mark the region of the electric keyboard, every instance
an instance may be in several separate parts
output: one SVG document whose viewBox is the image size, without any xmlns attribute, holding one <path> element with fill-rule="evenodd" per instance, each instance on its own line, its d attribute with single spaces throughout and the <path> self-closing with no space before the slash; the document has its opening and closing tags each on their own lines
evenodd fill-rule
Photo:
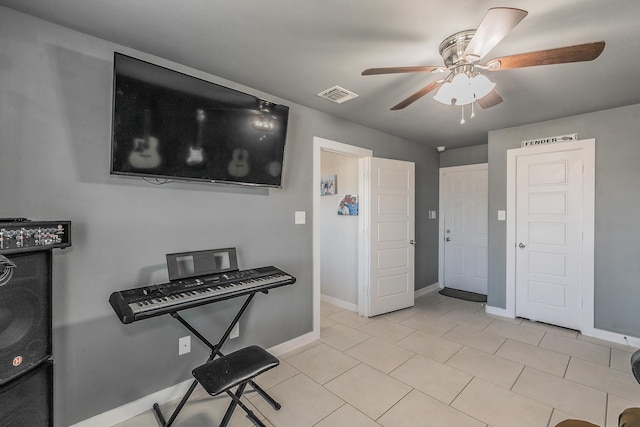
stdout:
<svg viewBox="0 0 640 427">
<path fill-rule="evenodd" d="M 223 300 L 259 292 L 265 292 L 270 289 L 295 283 L 296 278 L 272 266 L 229 272 L 174 281 L 167 283 L 113 292 L 108 300 L 121 322 L 125 324 L 148 318 L 199 306 Z"/>
</svg>

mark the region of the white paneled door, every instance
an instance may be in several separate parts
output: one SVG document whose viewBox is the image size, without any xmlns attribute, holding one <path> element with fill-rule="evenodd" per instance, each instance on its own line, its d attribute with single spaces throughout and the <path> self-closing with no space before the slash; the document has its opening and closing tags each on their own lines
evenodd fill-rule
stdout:
<svg viewBox="0 0 640 427">
<path fill-rule="evenodd" d="M 445 287 L 487 295 L 488 247 L 488 168 L 478 169 L 456 168 L 444 171 L 441 175 L 444 181 L 444 192 L 443 196 L 444 212 L 444 276 L 443 283 Z"/>
<path fill-rule="evenodd" d="M 516 315 L 522 317 L 574 329 L 581 329 L 582 289 L 583 175 L 583 150 L 572 150 L 519 156 L 516 161 L 516 259 Z"/>
<path fill-rule="evenodd" d="M 373 316 L 413 306 L 414 302 L 415 211 L 415 176 L 414 163 L 380 158 L 368 158 L 370 175 L 369 199 L 370 203 L 370 215 L 368 226 L 370 235 L 369 258 L 370 267 L 369 271 L 368 316 Z"/>
</svg>

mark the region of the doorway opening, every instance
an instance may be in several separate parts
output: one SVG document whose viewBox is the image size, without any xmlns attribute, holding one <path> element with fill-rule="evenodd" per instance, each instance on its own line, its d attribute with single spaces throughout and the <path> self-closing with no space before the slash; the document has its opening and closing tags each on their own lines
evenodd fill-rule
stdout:
<svg viewBox="0 0 640 427">
<path fill-rule="evenodd" d="M 327 214 L 337 216 L 339 204 L 335 206 L 335 212 L 324 212 L 322 199 L 321 192 L 322 162 L 323 153 L 333 155 L 336 159 L 343 158 L 354 160 L 346 163 L 357 166 L 357 183 L 359 214 L 357 218 L 341 218 L 353 222 L 357 222 L 356 242 L 353 242 L 357 251 L 357 272 L 352 273 L 357 282 L 357 310 L 360 315 L 364 313 L 362 293 L 365 287 L 363 270 L 364 266 L 365 228 L 365 215 L 368 210 L 368 201 L 366 195 L 366 182 L 364 174 L 364 161 L 359 160 L 374 156 L 372 150 L 365 149 L 314 136 L 313 151 L 313 265 L 313 334 L 319 338 L 320 334 L 320 310 L 322 294 L 321 284 L 322 280 L 322 239 L 323 221 L 327 222 Z M 340 189 L 340 176 L 337 176 L 338 195 L 343 195 Z"/>
</svg>

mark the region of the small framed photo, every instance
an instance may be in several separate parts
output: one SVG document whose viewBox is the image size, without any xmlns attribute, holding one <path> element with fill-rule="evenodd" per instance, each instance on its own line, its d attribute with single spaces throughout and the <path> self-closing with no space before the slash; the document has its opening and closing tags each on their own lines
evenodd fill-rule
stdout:
<svg viewBox="0 0 640 427">
<path fill-rule="evenodd" d="M 338 215 L 353 216 L 358 216 L 358 195 L 346 195 L 341 200 L 339 204 L 337 213 Z"/>
<path fill-rule="evenodd" d="M 321 177 L 321 196 L 330 195 L 335 195 L 337 191 L 337 175 L 330 175 Z"/>
</svg>

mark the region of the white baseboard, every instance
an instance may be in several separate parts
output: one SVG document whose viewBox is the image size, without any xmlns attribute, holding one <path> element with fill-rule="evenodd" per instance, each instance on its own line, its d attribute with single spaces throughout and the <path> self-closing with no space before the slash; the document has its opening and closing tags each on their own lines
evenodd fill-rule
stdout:
<svg viewBox="0 0 640 427">
<path fill-rule="evenodd" d="M 640 348 L 640 338 L 625 335 L 608 331 L 596 329 L 592 329 L 583 331 L 582 332 L 583 335 L 612 342 L 637 348 Z"/>
<path fill-rule="evenodd" d="M 637 348 L 640 348 L 640 338 L 625 335 L 617 333 L 593 328 L 589 328 L 581 331 L 582 335 L 607 341 L 614 343 L 625 345 Z M 513 319 L 515 317 L 509 314 L 507 310 L 486 305 L 485 308 L 485 313 L 499 316 Z"/>
<path fill-rule="evenodd" d="M 280 356 L 303 346 L 312 342 L 320 339 L 320 334 L 312 331 L 304 335 L 298 337 L 291 340 L 268 349 L 269 352 L 276 356 Z"/>
<path fill-rule="evenodd" d="M 485 313 L 508 318 L 509 318 L 513 319 L 514 317 L 505 309 L 500 308 L 487 305 L 485 307 Z"/>
<path fill-rule="evenodd" d="M 321 297 L 321 301 L 323 301 L 344 309 L 351 311 L 358 312 L 358 305 L 353 303 L 352 303 L 322 294 Z"/>
<path fill-rule="evenodd" d="M 170 387 L 108 411 L 95 416 L 75 424 L 69 427 L 101 427 L 114 425 L 147 411 L 151 409 L 154 403 L 163 404 L 181 398 L 188 390 L 193 380 L 188 380 Z"/>
<path fill-rule="evenodd" d="M 355 312 L 358 312 L 358 305 L 326 295 L 322 294 L 321 297 L 321 301 L 323 301 L 344 309 Z M 418 298 L 419 297 L 440 289 L 439 283 L 435 283 L 427 286 L 415 291 L 414 298 Z"/>
<path fill-rule="evenodd" d="M 437 291 L 442 288 L 441 287 L 439 283 L 434 283 L 434 284 L 424 287 L 416 291 L 414 297 L 417 298 L 419 297 L 435 291 Z"/>
<path fill-rule="evenodd" d="M 154 403 L 163 404 L 181 398 L 187 391 L 193 380 L 188 380 L 126 404 L 77 423 L 69 427 L 102 427 L 117 424 L 138 415 L 151 409 Z M 311 332 L 275 346 L 268 349 L 269 352 L 277 356 L 281 355 L 307 344 L 320 338 L 318 333 Z"/>
</svg>

